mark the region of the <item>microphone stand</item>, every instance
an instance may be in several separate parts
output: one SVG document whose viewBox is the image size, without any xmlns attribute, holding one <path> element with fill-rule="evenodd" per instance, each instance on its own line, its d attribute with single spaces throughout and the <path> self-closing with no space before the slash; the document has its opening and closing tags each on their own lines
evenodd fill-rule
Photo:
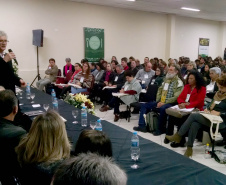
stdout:
<svg viewBox="0 0 226 185">
<path fill-rule="evenodd" d="M 38 55 L 39 57 L 38 52 L 38 45 L 37 47 L 37 74 L 34 80 L 32 81 L 31 86 L 35 87 L 33 85 L 33 84 L 38 77 L 38 81 L 39 80 L 41 79 L 39 71 L 39 59 Z"/>
</svg>

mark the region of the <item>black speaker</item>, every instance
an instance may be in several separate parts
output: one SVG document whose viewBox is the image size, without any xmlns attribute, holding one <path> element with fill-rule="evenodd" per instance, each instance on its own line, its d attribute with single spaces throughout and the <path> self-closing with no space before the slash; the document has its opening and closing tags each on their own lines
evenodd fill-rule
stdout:
<svg viewBox="0 0 226 185">
<path fill-rule="evenodd" d="M 43 33 L 44 33 L 42 29 L 37 29 L 39 30 L 32 30 L 33 36 L 33 43 L 32 41 L 33 45 L 40 47 L 43 47 Z"/>
</svg>

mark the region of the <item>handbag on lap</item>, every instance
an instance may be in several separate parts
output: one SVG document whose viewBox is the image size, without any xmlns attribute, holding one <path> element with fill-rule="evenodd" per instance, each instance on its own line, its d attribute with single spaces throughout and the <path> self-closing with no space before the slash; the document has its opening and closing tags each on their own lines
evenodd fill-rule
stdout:
<svg viewBox="0 0 226 185">
<path fill-rule="evenodd" d="M 168 108 L 165 110 L 168 115 L 173 116 L 178 118 L 182 118 L 182 117 L 190 114 L 192 112 L 184 112 L 176 109 L 170 108 Z"/>
</svg>

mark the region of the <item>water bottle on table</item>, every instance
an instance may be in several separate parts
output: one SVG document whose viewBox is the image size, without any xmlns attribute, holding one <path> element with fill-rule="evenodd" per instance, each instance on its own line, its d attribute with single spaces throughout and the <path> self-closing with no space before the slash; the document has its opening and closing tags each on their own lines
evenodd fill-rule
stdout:
<svg viewBox="0 0 226 185">
<path fill-rule="evenodd" d="M 96 123 L 96 125 L 95 130 L 102 131 L 102 127 L 101 120 L 99 118 Z"/>
<path fill-rule="evenodd" d="M 26 98 L 29 99 L 30 99 L 30 88 L 29 83 L 27 83 L 26 90 Z"/>
<path fill-rule="evenodd" d="M 56 94 L 54 89 L 53 88 L 51 93 L 52 99 L 52 103 L 56 97 Z"/>
<path fill-rule="evenodd" d="M 136 164 L 136 162 L 139 158 L 140 154 L 139 142 L 139 138 L 137 134 L 137 132 L 133 132 L 133 134 L 131 140 L 131 159 L 135 161 L 135 162 L 131 167 L 132 169 L 136 169 L 140 167 Z"/>
<path fill-rule="evenodd" d="M 131 140 L 131 148 L 139 148 L 139 138 L 137 134 L 137 132 L 133 132 L 133 134 Z"/>
<path fill-rule="evenodd" d="M 84 105 L 81 111 L 81 125 L 82 127 L 86 127 L 87 125 L 87 110 L 85 106 Z"/>
<path fill-rule="evenodd" d="M 57 113 L 58 111 L 58 102 L 57 98 L 54 98 L 53 105 L 53 111 L 54 109 Z"/>
</svg>

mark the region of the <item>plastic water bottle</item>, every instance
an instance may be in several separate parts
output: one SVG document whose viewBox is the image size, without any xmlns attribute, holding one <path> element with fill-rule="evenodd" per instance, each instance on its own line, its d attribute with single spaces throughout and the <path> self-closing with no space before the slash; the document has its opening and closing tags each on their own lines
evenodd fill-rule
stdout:
<svg viewBox="0 0 226 185">
<path fill-rule="evenodd" d="M 101 120 L 99 118 L 96 123 L 96 125 L 95 130 L 102 131 L 102 127 Z"/>
<path fill-rule="evenodd" d="M 52 99 L 52 103 L 56 97 L 56 94 L 54 89 L 53 88 L 51 93 Z"/>
<path fill-rule="evenodd" d="M 131 140 L 131 148 L 139 148 L 139 138 L 137 134 L 137 132 L 133 132 L 133 134 Z"/>
<path fill-rule="evenodd" d="M 87 127 L 87 110 L 85 106 L 84 106 L 81 111 L 81 126 L 83 127 Z"/>
<path fill-rule="evenodd" d="M 205 149 L 205 158 L 207 159 L 211 158 L 209 145 L 207 142 Z"/>
<path fill-rule="evenodd" d="M 30 88 L 29 83 L 27 83 L 26 90 L 26 98 L 29 99 L 30 99 Z"/>
<path fill-rule="evenodd" d="M 58 111 L 58 102 L 57 98 L 54 98 L 54 101 L 52 102 L 53 104 L 53 111 L 54 109 L 57 113 Z"/>
</svg>

